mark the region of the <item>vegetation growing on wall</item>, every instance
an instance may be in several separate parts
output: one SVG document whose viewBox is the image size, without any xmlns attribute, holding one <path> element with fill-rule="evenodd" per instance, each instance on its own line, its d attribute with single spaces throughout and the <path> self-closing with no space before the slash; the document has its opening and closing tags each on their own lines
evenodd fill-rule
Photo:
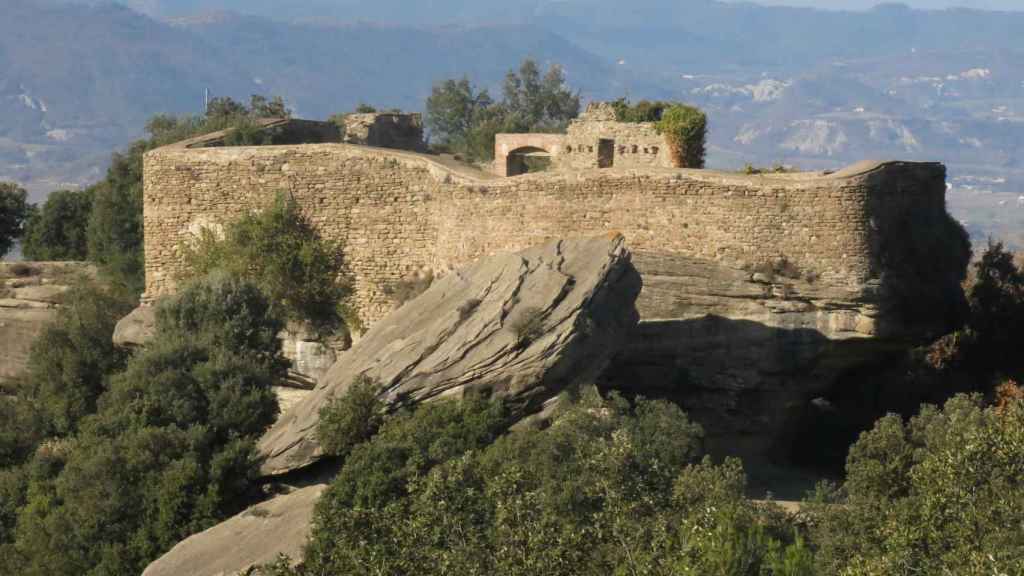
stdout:
<svg viewBox="0 0 1024 576">
<path fill-rule="evenodd" d="M 347 313 L 345 305 L 352 288 L 344 276 L 344 261 L 341 247 L 323 239 L 301 212 L 294 200 L 279 193 L 261 212 L 249 213 L 224 227 L 222 238 L 212 230 L 204 228 L 194 242 L 182 246 L 185 265 L 182 280 L 205 276 L 216 269 L 255 282 L 286 318 L 309 323 L 326 332 L 340 328 Z"/>
<path fill-rule="evenodd" d="M 435 85 L 426 103 L 426 123 L 436 146 L 460 154 L 473 161 L 486 161 L 494 159 L 494 135 L 501 132 L 561 132 L 580 112 L 580 96 L 566 86 L 564 72 L 560 66 L 552 65 L 544 75 L 535 61 L 527 59 L 520 66 L 518 71 L 508 71 L 502 90 L 502 101 L 494 102 L 487 89 L 476 89 L 466 76 L 459 80 L 449 79 Z"/>
<path fill-rule="evenodd" d="M 651 101 L 644 100 L 632 105 L 623 98 L 612 103 L 618 121 L 635 123 L 652 122 L 659 133 L 665 135 L 673 160 L 678 167 L 703 168 L 706 154 L 707 118 L 704 112 L 695 107 L 675 102 Z"/>
</svg>

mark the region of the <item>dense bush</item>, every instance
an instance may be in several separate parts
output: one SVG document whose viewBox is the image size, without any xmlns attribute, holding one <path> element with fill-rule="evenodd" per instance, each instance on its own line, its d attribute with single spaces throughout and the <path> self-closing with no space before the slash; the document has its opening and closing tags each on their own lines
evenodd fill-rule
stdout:
<svg viewBox="0 0 1024 576">
<path fill-rule="evenodd" d="M 274 567 L 274 574 L 671 574 L 810 574 L 810 549 L 784 526 L 782 517 L 757 508 L 744 498 L 744 476 L 737 460 L 720 467 L 700 458 L 702 431 L 672 404 L 639 400 L 634 406 L 616 396 L 604 400 L 591 388 L 547 430 L 524 430 L 498 438 L 508 423 L 501 405 L 478 398 L 428 404 L 388 419 L 376 437 L 352 450 L 342 470 L 318 504 L 304 568 L 290 571 L 282 561 Z"/>
<path fill-rule="evenodd" d="M 818 574 L 935 574 L 1022 574 L 1024 563 L 1024 402 L 1010 399 L 1000 408 L 982 406 L 980 397 L 957 396 L 940 409 L 928 406 L 907 423 L 892 415 L 883 418 L 852 447 L 847 462 L 847 479 L 841 490 L 822 486 L 809 509 L 814 542 L 818 549 Z"/>
<path fill-rule="evenodd" d="M 26 221 L 22 249 L 25 259 L 44 261 L 84 260 L 88 257 L 87 236 L 87 228 L 93 201 L 93 190 L 87 189 L 82 191 L 68 190 L 61 190 L 50 193 L 41 209 L 35 209 Z"/>
<path fill-rule="evenodd" d="M 1015 262 L 1012 254 L 1006 251 L 1000 243 L 990 244 L 975 266 L 974 281 L 968 292 L 968 302 L 970 309 L 968 325 L 976 336 L 975 362 L 985 365 L 1010 370 L 1019 370 L 1024 364 L 1020 355 L 1021 346 L 1024 342 L 1024 272 Z"/>
<path fill-rule="evenodd" d="M 376 397 L 380 384 L 364 376 L 354 381 L 342 396 L 331 399 L 319 412 L 317 435 L 324 452 L 333 456 L 345 457 L 356 446 L 376 434 L 383 420 L 383 403 Z"/>
<path fill-rule="evenodd" d="M 127 354 L 113 346 L 112 335 L 116 322 L 131 310 L 131 303 L 87 281 L 82 281 L 65 294 L 63 304 L 54 322 L 46 327 L 32 345 L 25 373 L 10 386 L 13 396 L 0 398 L 0 467 L 19 463 L 27 458 L 43 438 L 64 437 L 75 434 L 82 418 L 95 412 L 97 400 L 107 388 L 109 375 L 123 367 Z"/>
<path fill-rule="evenodd" d="M 21 238 L 24 232 L 24 225 L 30 214 L 30 206 L 27 202 L 27 192 L 16 184 L 8 182 L 0 182 L 0 259 L 9 252 L 17 239 Z"/>
<path fill-rule="evenodd" d="M 535 61 L 528 59 L 522 62 L 518 71 L 508 71 L 503 86 L 502 101 L 495 102 L 486 89 L 478 90 L 465 77 L 460 80 L 449 79 L 435 85 L 426 103 L 426 122 L 437 145 L 477 161 L 492 160 L 494 151 L 494 135 L 500 132 L 562 132 L 570 120 L 578 115 L 580 106 L 579 95 L 566 87 L 564 72 L 559 65 L 552 65 L 543 76 Z"/>
<path fill-rule="evenodd" d="M 15 503 L 16 515 L 7 503 L 0 509 L 0 522 L 8 531 L 14 523 L 13 537 L 0 538 L 0 573 L 26 575 L 139 574 L 146 564 L 187 535 L 203 529 L 243 508 L 251 498 L 258 466 L 253 442 L 277 414 L 277 402 L 270 386 L 284 376 L 287 368 L 275 336 L 284 323 L 270 312 L 270 304 L 257 288 L 237 279 L 213 277 L 196 283 L 158 311 L 157 333 L 150 345 L 129 361 L 125 370 L 111 377 L 94 414 L 81 418 L 75 436 L 43 442 L 27 464 L 0 473 L 0 490 Z"/>
<path fill-rule="evenodd" d="M 343 276 L 343 255 L 340 247 L 321 238 L 292 199 L 279 194 L 270 206 L 260 212 L 247 214 L 226 226 L 222 238 L 209 229 L 204 229 L 194 243 L 184 246 L 186 268 L 184 278 L 200 277 L 218 269 L 236 276 L 247 278 L 256 284 L 288 318 L 307 322 L 327 332 L 340 326 L 346 313 L 345 301 L 352 290 Z"/>
<path fill-rule="evenodd" d="M 926 364 L 934 373 L 931 377 L 950 379 L 965 375 L 975 384 L 974 390 L 988 394 L 1006 376 L 1020 377 L 1024 368 L 1024 360 L 1018 352 L 1024 340 L 1024 271 L 1014 261 L 1013 256 L 998 243 L 990 244 L 974 266 L 974 274 L 967 287 L 967 310 L 962 328 L 944 336 L 929 346 L 924 352 L 923 358 Z"/>
</svg>

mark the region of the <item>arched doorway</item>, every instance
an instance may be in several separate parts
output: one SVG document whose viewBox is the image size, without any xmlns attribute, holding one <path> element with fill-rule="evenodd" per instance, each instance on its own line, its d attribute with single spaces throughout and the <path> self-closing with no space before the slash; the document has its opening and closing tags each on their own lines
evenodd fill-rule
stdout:
<svg viewBox="0 0 1024 576">
<path fill-rule="evenodd" d="M 524 146 L 511 151 L 507 156 L 506 161 L 506 175 L 512 176 L 529 173 L 545 171 L 551 167 L 551 154 L 546 150 L 538 147 L 530 146 Z"/>
</svg>

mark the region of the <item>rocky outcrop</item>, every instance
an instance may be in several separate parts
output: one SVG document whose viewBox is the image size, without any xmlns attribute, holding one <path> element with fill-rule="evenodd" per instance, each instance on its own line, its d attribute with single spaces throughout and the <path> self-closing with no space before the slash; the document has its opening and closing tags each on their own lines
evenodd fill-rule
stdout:
<svg viewBox="0 0 1024 576">
<path fill-rule="evenodd" d="M 0 383 L 21 373 L 26 364 L 32 343 L 38 335 L 55 317 L 59 308 L 62 295 L 79 276 L 95 278 L 96 270 L 91 264 L 75 262 L 0 262 Z"/>
<path fill-rule="evenodd" d="M 900 310 L 890 299 L 882 282 L 847 285 L 826 283 L 807 275 L 783 260 L 752 269 L 740 269 L 716 262 L 674 254 L 642 251 L 634 253 L 633 261 L 643 277 L 644 289 L 636 304 L 642 316 L 635 334 L 602 378 L 602 387 L 675 400 L 706 430 L 709 451 L 719 454 L 731 454 L 754 460 L 777 457 L 786 462 L 796 429 L 805 412 L 849 371 L 885 362 L 930 334 L 926 329 L 911 329 L 899 319 Z M 946 298 L 955 303 L 959 294 L 949 293 Z"/>
<path fill-rule="evenodd" d="M 310 521 L 314 507 L 326 484 L 316 484 L 278 496 L 254 506 L 228 520 L 184 540 L 146 568 L 142 576 L 235 576 L 257 566 L 273 562 L 282 554 L 296 560 L 301 559 L 302 549 L 310 532 Z"/>
<path fill-rule="evenodd" d="M 266 459 L 262 471 L 270 476 L 310 465 L 323 455 L 315 434 L 319 411 L 332 397 L 342 395 L 358 376 L 368 376 L 379 383 L 381 397 L 391 406 L 427 401 L 437 398 L 460 397 L 472 389 L 502 398 L 521 416 L 549 410 L 560 392 L 573 384 L 593 382 L 611 357 L 629 337 L 638 318 L 634 303 L 642 284 L 620 235 L 611 235 L 581 240 L 559 240 L 517 253 L 490 257 L 436 280 L 428 290 L 377 323 L 351 348 L 341 355 L 317 389 L 286 413 L 262 439 L 258 448 Z"/>
<path fill-rule="evenodd" d="M 155 333 L 156 316 L 154 307 L 150 305 L 140 305 L 116 324 L 113 336 L 113 343 L 117 346 L 128 348 L 143 346 L 151 340 Z"/>
</svg>

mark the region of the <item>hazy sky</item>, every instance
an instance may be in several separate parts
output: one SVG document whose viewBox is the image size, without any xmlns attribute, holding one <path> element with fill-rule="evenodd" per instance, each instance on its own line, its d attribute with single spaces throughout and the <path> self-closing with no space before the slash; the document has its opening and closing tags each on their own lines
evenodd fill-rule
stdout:
<svg viewBox="0 0 1024 576">
<path fill-rule="evenodd" d="M 929 9 L 939 9 L 953 7 L 963 7 L 992 10 L 1006 10 L 1019 11 L 1024 10 L 1024 0 L 899 0 L 899 2 L 916 8 Z M 802 6 L 829 9 L 867 9 L 877 4 L 884 3 L 883 0 L 753 0 L 756 4 L 775 5 Z"/>
</svg>

